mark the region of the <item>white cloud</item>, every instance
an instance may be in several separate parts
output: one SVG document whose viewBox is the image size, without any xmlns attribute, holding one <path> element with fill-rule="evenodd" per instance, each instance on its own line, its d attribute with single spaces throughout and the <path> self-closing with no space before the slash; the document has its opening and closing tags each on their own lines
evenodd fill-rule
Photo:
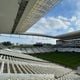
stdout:
<svg viewBox="0 0 80 80">
<path fill-rule="evenodd" d="M 60 28 L 64 29 L 68 28 L 68 24 L 66 23 L 62 20 L 61 19 L 52 17 L 52 18 L 49 17 L 47 21 L 48 21 L 48 25 L 47 23 L 48 26 L 53 28 L 54 29 L 62 29 Z"/>
<path fill-rule="evenodd" d="M 77 19 L 75 23 L 76 23 L 77 26 L 80 26 L 80 19 Z"/>
<path fill-rule="evenodd" d="M 47 42 L 49 42 L 53 44 L 56 44 L 56 39 L 52 39 Z"/>
<path fill-rule="evenodd" d="M 59 19 L 68 21 L 68 18 L 62 16 L 58 16 Z"/>
<path fill-rule="evenodd" d="M 61 19 L 60 15 L 59 17 L 56 18 L 54 17 L 42 18 L 38 23 L 33 26 L 34 28 L 39 30 L 40 29 L 51 30 L 51 29 L 55 30 L 63 28 L 61 29 L 67 29 L 69 27 L 70 23 L 69 23 L 65 17 L 62 17 L 64 19 Z M 64 20 L 62 20 L 65 19 L 66 19 L 66 21 Z"/>
<path fill-rule="evenodd" d="M 43 30 L 33 27 L 31 28 L 26 32 L 36 33 L 45 34 L 45 32 Z"/>
<path fill-rule="evenodd" d="M 77 19 L 77 17 L 75 16 L 71 16 L 73 17 L 69 20 L 72 22 L 76 21 Z"/>
<path fill-rule="evenodd" d="M 67 32 L 73 32 L 74 30 L 74 28 L 70 27 L 72 28 L 69 28 Z"/>
<path fill-rule="evenodd" d="M 76 25 L 76 30 L 80 30 L 80 19 L 77 19 L 75 23 Z"/>
</svg>

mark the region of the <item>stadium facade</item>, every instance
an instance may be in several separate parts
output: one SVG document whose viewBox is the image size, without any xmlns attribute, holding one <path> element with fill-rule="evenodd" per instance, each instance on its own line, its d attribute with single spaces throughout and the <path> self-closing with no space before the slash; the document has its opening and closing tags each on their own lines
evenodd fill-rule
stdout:
<svg viewBox="0 0 80 80">
<path fill-rule="evenodd" d="M 80 52 L 80 31 L 74 31 L 76 32 L 72 32 L 61 35 L 56 36 L 55 38 L 59 39 L 56 41 L 56 48 L 55 46 L 56 49 L 54 50 L 65 52 L 65 51 L 72 52 Z"/>
<path fill-rule="evenodd" d="M 66 40 L 58 40 L 56 41 L 56 45 L 59 45 L 65 47 L 69 47 L 76 48 L 80 48 L 80 38 L 76 39 Z"/>
</svg>

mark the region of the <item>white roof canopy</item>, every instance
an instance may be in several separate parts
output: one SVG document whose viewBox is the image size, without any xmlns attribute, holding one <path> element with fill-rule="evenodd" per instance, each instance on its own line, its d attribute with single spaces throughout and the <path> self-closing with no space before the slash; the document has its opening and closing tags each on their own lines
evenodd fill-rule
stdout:
<svg viewBox="0 0 80 80">
<path fill-rule="evenodd" d="M 49 10 L 50 9 L 57 4 L 60 0 L 0 0 L 0 33 L 20 33 L 24 32 L 28 29 L 34 24 L 42 17 L 46 14 Z"/>
</svg>

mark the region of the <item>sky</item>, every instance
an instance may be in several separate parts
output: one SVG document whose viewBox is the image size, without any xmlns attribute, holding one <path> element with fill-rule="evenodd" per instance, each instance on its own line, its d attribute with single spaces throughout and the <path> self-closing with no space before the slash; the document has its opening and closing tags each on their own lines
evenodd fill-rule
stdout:
<svg viewBox="0 0 80 80">
<path fill-rule="evenodd" d="M 66 33 L 75 31 L 80 30 L 80 0 L 61 0 L 61 2 L 59 3 L 54 7 L 43 17 L 35 24 L 27 31 L 25 32 L 29 32 L 36 33 L 34 32 L 48 35 L 50 35 L 54 36 L 64 34 Z M 23 37 L 23 39 L 10 37 L 11 38 L 5 37 L 0 37 L 0 41 L 8 39 L 7 40 L 11 39 L 10 40 L 14 42 L 19 42 L 24 43 L 32 41 L 33 40 L 31 40 L 27 38 L 24 39 Z M 51 40 L 49 38 L 48 42 L 55 44 L 56 42 L 56 40 L 55 39 Z M 37 38 L 36 40 L 38 40 Z"/>
<path fill-rule="evenodd" d="M 39 21 L 28 30 L 28 32 L 32 32 L 35 33 L 35 32 L 49 35 L 53 35 L 53 36 L 62 34 L 74 31 L 80 30 L 80 0 L 61 0 L 61 2 L 54 7 L 56 8 L 53 7 L 49 12 L 49 13 L 42 18 L 39 20 L 41 21 Z"/>
</svg>

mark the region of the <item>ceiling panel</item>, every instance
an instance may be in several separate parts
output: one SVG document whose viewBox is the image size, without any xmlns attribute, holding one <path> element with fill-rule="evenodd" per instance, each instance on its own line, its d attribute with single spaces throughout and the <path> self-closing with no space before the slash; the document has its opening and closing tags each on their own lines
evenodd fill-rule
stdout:
<svg viewBox="0 0 80 80">
<path fill-rule="evenodd" d="M 10 33 L 13 25 L 14 23 L 14 22 L 17 12 L 19 5 L 18 4 L 18 0 L 0 0 L 0 33 Z"/>
</svg>

